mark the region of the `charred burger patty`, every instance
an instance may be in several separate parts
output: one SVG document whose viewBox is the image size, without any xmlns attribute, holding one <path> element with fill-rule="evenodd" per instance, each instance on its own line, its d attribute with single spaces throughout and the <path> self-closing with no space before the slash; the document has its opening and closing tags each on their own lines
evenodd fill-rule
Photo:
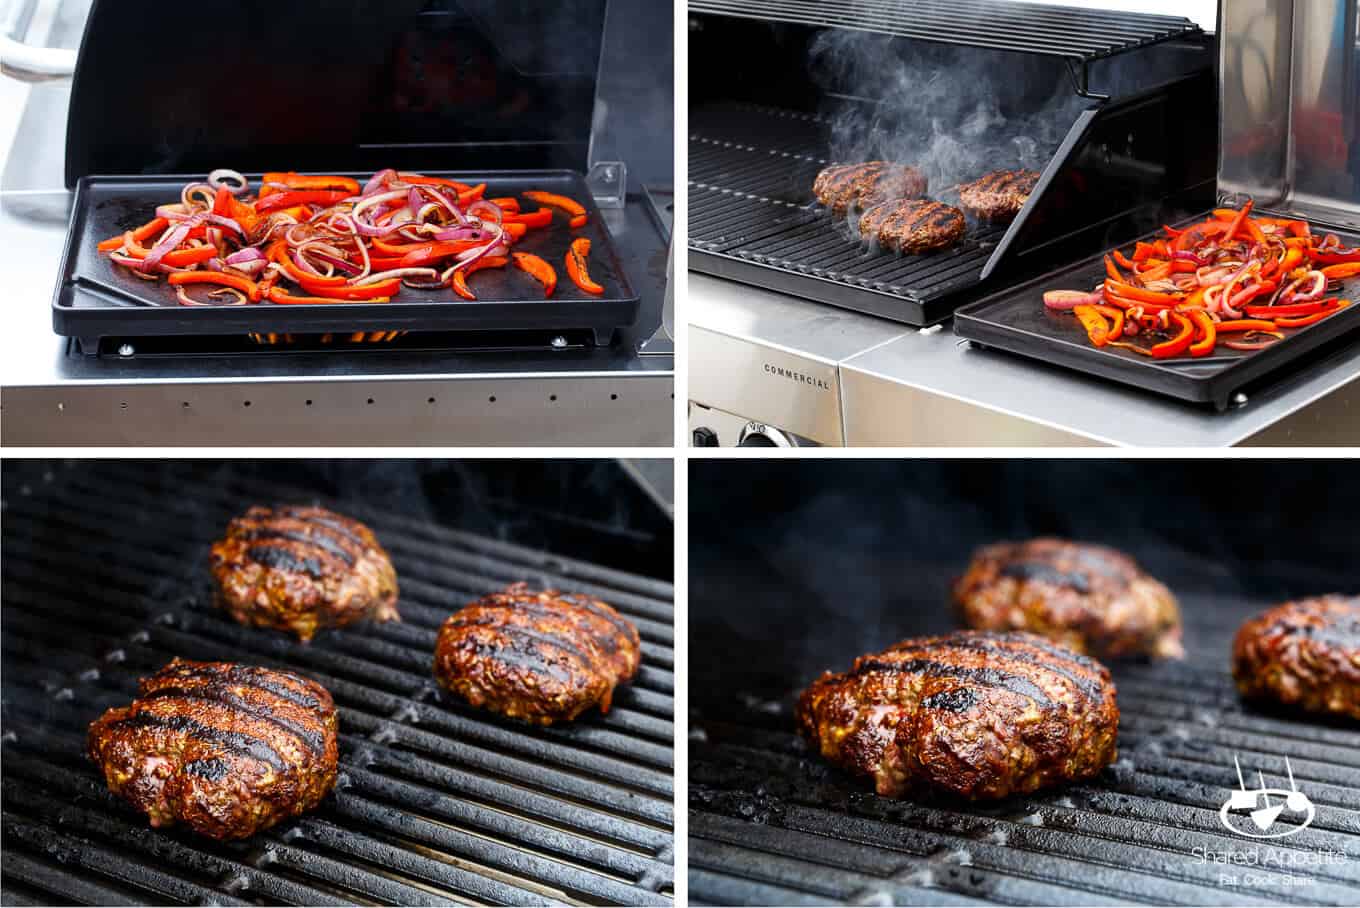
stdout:
<svg viewBox="0 0 1360 908">
<path fill-rule="evenodd" d="M 89 726 L 88 755 L 102 770 L 110 790 L 149 816 L 154 827 L 183 823 L 202 835 L 218 839 L 239 839 L 314 808 L 334 784 L 337 773 L 337 715 L 331 695 L 318 683 L 292 673 L 230 663 L 174 661 L 140 683 L 140 696 L 128 706 L 111 709 Z"/>
<path fill-rule="evenodd" d="M 859 230 L 864 239 L 876 242 L 882 247 L 907 254 L 919 254 L 949 247 L 958 241 L 965 233 L 966 223 L 962 212 L 951 206 L 931 200 L 901 200 L 882 204 L 868 210 L 860 217 Z"/>
<path fill-rule="evenodd" d="M 1181 620 L 1176 600 L 1164 585 L 1144 573 L 1130 557 L 1107 547 L 1054 539 L 1039 539 L 1018 543 L 1001 543 L 978 550 L 964 576 L 955 583 L 953 595 L 967 625 L 982 630 L 1024 630 L 1047 636 L 1073 649 L 1105 657 L 1145 655 L 1157 658 L 1182 657 Z"/>
<path fill-rule="evenodd" d="M 369 617 L 379 621 L 400 620 L 396 609 L 398 587 L 392 563 L 370 530 L 362 523 L 318 507 L 256 507 L 230 522 L 225 537 L 211 547 L 211 570 L 221 605 L 237 622 L 290 631 L 307 643 L 320 627 L 338 627 Z"/>
<path fill-rule="evenodd" d="M 881 653 L 859 657 L 847 673 L 825 674 L 802 693 L 796 713 L 802 734 L 824 758 L 850 772 L 873 779 L 878 794 L 895 798 L 927 789 L 971 799 L 994 799 L 1093 776 L 1115 759 L 1119 712 L 1109 671 L 1092 660 L 1031 634 L 970 632 L 906 640 Z"/>
<path fill-rule="evenodd" d="M 961 207 L 976 217 L 985 220 L 1008 220 L 1015 217 L 1023 207 L 1038 181 L 1039 173 L 1029 170 L 997 170 L 958 188 Z"/>
<path fill-rule="evenodd" d="M 477 600 L 450 617 L 439 631 L 435 652 L 435 673 L 440 683 L 474 705 L 540 725 L 572 720 L 596 704 L 603 714 L 609 710 L 615 686 L 634 677 L 640 664 L 640 639 L 636 628 L 607 604 L 587 596 L 561 593 L 555 590 L 532 591 L 523 582 Z"/>
<path fill-rule="evenodd" d="M 858 164 L 833 164 L 820 171 L 814 182 L 813 191 L 818 201 L 839 216 L 844 216 L 851 207 L 863 209 L 894 200 L 919 198 L 926 193 L 927 181 L 923 173 L 915 167 L 883 161 L 872 161 Z"/>
<path fill-rule="evenodd" d="M 1236 636 L 1233 649 L 1233 673 L 1239 690 L 1245 697 L 1270 699 L 1310 711 L 1343 715 L 1360 721 L 1360 598 L 1332 595 L 1282 604 L 1244 623 Z"/>
</svg>

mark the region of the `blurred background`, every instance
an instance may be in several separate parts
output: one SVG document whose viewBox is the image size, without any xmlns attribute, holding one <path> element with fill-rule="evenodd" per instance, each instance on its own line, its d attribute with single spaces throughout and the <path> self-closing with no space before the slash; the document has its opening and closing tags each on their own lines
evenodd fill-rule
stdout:
<svg viewBox="0 0 1360 908">
<path fill-rule="evenodd" d="M 1287 599 L 1329 592 L 1357 593 L 1354 520 L 1360 509 L 1360 486 L 1354 461 L 1326 460 L 839 460 L 693 461 L 690 466 L 690 576 L 691 704 L 717 704 L 742 696 L 787 700 L 824 669 L 843 670 L 856 655 L 881 649 L 904 637 L 956 628 L 949 590 L 977 547 L 993 542 L 1051 535 L 1107 544 L 1126 551 L 1181 598 L 1190 666 L 1226 669 L 1229 639 L 1245 616 Z"/>
</svg>

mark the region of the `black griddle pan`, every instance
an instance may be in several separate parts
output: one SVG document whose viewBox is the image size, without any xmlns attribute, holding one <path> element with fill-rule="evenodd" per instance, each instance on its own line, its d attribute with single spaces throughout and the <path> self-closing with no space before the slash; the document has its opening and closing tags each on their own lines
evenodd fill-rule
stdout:
<svg viewBox="0 0 1360 908">
<path fill-rule="evenodd" d="M 59 284 L 52 304 L 55 333 L 79 338 L 84 352 L 97 353 L 99 338 L 180 335 L 229 335 L 247 333 L 313 333 L 400 330 L 416 332 L 443 331 L 592 330 L 596 345 L 607 345 L 616 329 L 635 323 L 640 305 L 581 175 L 564 169 L 527 171 L 437 174 L 472 184 L 487 183 L 486 198 L 512 196 L 534 189 L 567 195 L 585 206 L 589 216 L 585 227 L 568 230 L 563 212 L 556 212 L 552 227 L 528 232 L 513 250 L 538 255 L 552 263 L 559 277 L 554 296 L 544 299 L 540 283 L 514 266 L 479 271 L 467 281 L 478 300 L 464 301 L 451 290 L 425 291 L 405 287 L 390 303 L 339 303 L 332 305 L 282 305 L 266 302 L 243 306 L 182 307 L 169 283 L 146 281 L 132 275 L 96 248 L 100 241 L 150 221 L 158 205 L 176 202 L 184 184 L 203 176 L 83 177 L 78 181 Z M 566 276 L 564 260 L 570 242 L 579 236 L 591 239 L 590 274 L 606 291 L 598 297 L 583 292 Z M 251 174 L 252 188 L 259 188 L 260 175 Z M 362 182 L 369 175 L 350 173 Z"/>
<path fill-rule="evenodd" d="M 1043 306 L 1043 292 L 1053 289 L 1090 290 L 1106 277 L 1102 253 L 999 292 L 957 310 L 955 317 L 955 333 L 973 342 L 1094 375 L 1197 404 L 1213 404 L 1217 410 L 1225 410 L 1234 393 L 1252 381 L 1282 369 L 1360 325 L 1360 279 L 1346 280 L 1338 297 L 1352 300 L 1352 306 L 1315 324 L 1295 329 L 1281 329 L 1285 339 L 1259 351 L 1237 351 L 1220 346 L 1212 356 L 1198 359 L 1187 357 L 1158 361 L 1123 348 L 1092 346 L 1078 320 L 1069 313 L 1055 313 Z M 1344 244 L 1353 247 L 1360 238 L 1356 234 L 1314 224 L 1313 230 L 1339 234 Z M 1198 223 L 1211 215 L 1209 211 L 1182 223 Z M 1139 238 L 1147 242 L 1160 236 L 1160 229 Z M 1118 248 L 1132 248 L 1132 241 Z"/>
</svg>

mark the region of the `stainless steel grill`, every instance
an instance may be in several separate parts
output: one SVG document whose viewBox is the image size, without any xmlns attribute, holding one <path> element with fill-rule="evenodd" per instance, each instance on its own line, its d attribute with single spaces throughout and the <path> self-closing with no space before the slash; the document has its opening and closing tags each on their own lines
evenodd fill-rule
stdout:
<svg viewBox="0 0 1360 908">
<path fill-rule="evenodd" d="M 977 904 L 1353 904 L 1360 899 L 1360 729 L 1242 705 L 1223 664 L 1236 621 L 1264 604 L 1185 596 L 1187 640 L 1197 642 L 1184 664 L 1114 665 L 1121 717 L 1119 761 L 1093 782 L 993 805 L 879 798 L 808 751 L 793 730 L 792 694 L 780 702 L 746 701 L 694 716 L 690 743 L 690 894 L 696 904 Z M 1259 769 L 1272 784 L 1285 785 L 1287 756 L 1299 786 L 1317 807 L 1310 827 L 1287 838 L 1260 842 L 1230 833 L 1219 823 L 1219 808 L 1238 783 L 1233 756 L 1253 778 Z M 1196 852 L 1256 851 L 1274 866 L 1232 867 L 1198 860 Z M 1223 874 L 1257 877 L 1252 884 L 1227 885 Z M 1324 853 L 1338 856 L 1333 863 L 1310 863 Z"/>
<path fill-rule="evenodd" d="M 3 877 L 6 904 L 277 903 L 566 903 L 663 905 L 672 902 L 672 780 L 673 650 L 671 590 L 669 584 L 451 529 L 387 509 L 336 505 L 372 525 L 394 560 L 400 578 L 402 622 L 324 634 L 308 647 L 285 636 L 238 626 L 213 608 L 206 582 L 205 549 L 232 513 L 255 501 L 297 500 L 297 490 L 249 478 L 209 486 L 185 476 L 177 497 L 149 486 L 135 464 L 88 463 L 58 467 L 22 481 L 9 474 L 4 488 Z M 335 791 L 316 812 L 239 843 L 218 843 L 181 831 L 158 831 L 110 793 L 84 754 L 84 729 L 103 709 L 134 697 L 137 680 L 175 657 L 247 661 L 299 670 L 328 687 L 339 706 L 341 772 Z M 429 672 L 436 630 L 450 612 L 481 593 L 521 580 L 598 594 L 637 624 L 643 640 L 643 666 L 634 684 L 619 690 L 608 717 L 591 716 L 566 727 L 540 729 L 496 718 L 443 695 Z"/>
</svg>

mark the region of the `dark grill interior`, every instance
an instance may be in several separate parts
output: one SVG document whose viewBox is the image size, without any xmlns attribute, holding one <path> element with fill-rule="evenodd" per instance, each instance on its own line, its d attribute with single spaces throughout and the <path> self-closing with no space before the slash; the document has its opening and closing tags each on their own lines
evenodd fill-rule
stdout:
<svg viewBox="0 0 1360 908">
<path fill-rule="evenodd" d="M 163 488 L 151 488 L 136 463 L 83 463 L 8 469 L 4 491 L 3 878 L 6 904 L 287 903 L 669 904 L 672 900 L 672 588 L 666 583 L 440 526 L 400 509 L 337 503 L 259 478 L 238 477 L 208 485 L 184 470 Z M 330 689 L 340 710 L 340 776 L 334 793 L 314 812 L 242 842 L 218 843 L 176 830 L 158 831 L 109 792 L 84 754 L 84 729 L 102 710 L 133 698 L 137 680 L 175 657 L 244 661 L 299 670 Z M 569 726 L 537 729 L 477 711 L 442 693 L 429 672 L 435 634 L 446 615 L 472 598 L 518 580 L 597 594 L 639 626 L 644 664 L 633 686 L 620 688 L 607 718 L 591 713 Z M 330 504 L 370 524 L 392 556 L 400 578 L 402 623 L 324 632 L 308 647 L 276 633 L 239 626 L 212 607 L 206 577 L 206 548 L 233 515 L 250 503 L 301 500 Z"/>
<path fill-rule="evenodd" d="M 868 247 L 815 202 L 810 189 L 818 172 L 830 162 L 826 152 L 829 121 L 819 116 L 752 104 L 723 104 L 692 113 L 689 146 L 689 246 L 710 257 L 692 259 L 696 269 L 723 273 L 723 258 L 826 281 L 856 292 L 848 295 L 827 287 L 823 292 L 854 308 L 870 307 L 877 315 L 920 320 L 909 311 L 973 287 L 1005 227 L 970 221 L 968 234 L 952 248 L 926 255 L 900 255 Z"/>
<path fill-rule="evenodd" d="M 729 462 L 691 465 L 691 525 L 710 527 L 691 548 L 691 706 L 689 748 L 689 893 L 692 904 L 1317 904 L 1350 905 L 1360 900 L 1360 727 L 1240 701 L 1228 672 L 1229 643 L 1242 620 L 1292 595 L 1354 591 L 1354 578 L 1329 540 L 1360 493 L 1338 464 L 1319 463 L 1309 478 L 1270 461 L 1239 468 L 1281 479 L 1277 508 L 1220 496 L 1206 518 L 1189 497 L 1220 464 L 1183 465 L 1141 504 L 1123 492 L 1144 485 L 1140 463 L 885 464 L 866 461 L 852 475 L 829 464 L 760 464 L 760 476 Z M 1104 540 L 1128 549 L 1179 593 L 1188 659 L 1160 664 L 1112 663 L 1121 714 L 1119 760 L 1091 782 L 992 803 L 970 804 L 937 796 L 891 801 L 809 751 L 795 730 L 793 706 L 802 687 L 824 669 L 843 670 L 853 657 L 902 638 L 956 627 L 945 593 L 975 544 L 1045 532 Z M 1259 769 L 1271 786 L 1287 787 L 1284 758 L 1317 811 L 1311 826 L 1287 838 L 1256 841 L 1224 830 L 1218 811 L 1236 785 L 1235 754 L 1251 787 Z M 1198 860 L 1196 849 L 1260 853 L 1258 866 L 1231 866 Z M 1296 539 L 1269 538 L 1269 527 L 1308 526 Z M 779 499 L 777 489 L 799 488 L 798 501 Z M 1174 520 L 1161 514 L 1168 501 L 1179 505 Z"/>
</svg>

